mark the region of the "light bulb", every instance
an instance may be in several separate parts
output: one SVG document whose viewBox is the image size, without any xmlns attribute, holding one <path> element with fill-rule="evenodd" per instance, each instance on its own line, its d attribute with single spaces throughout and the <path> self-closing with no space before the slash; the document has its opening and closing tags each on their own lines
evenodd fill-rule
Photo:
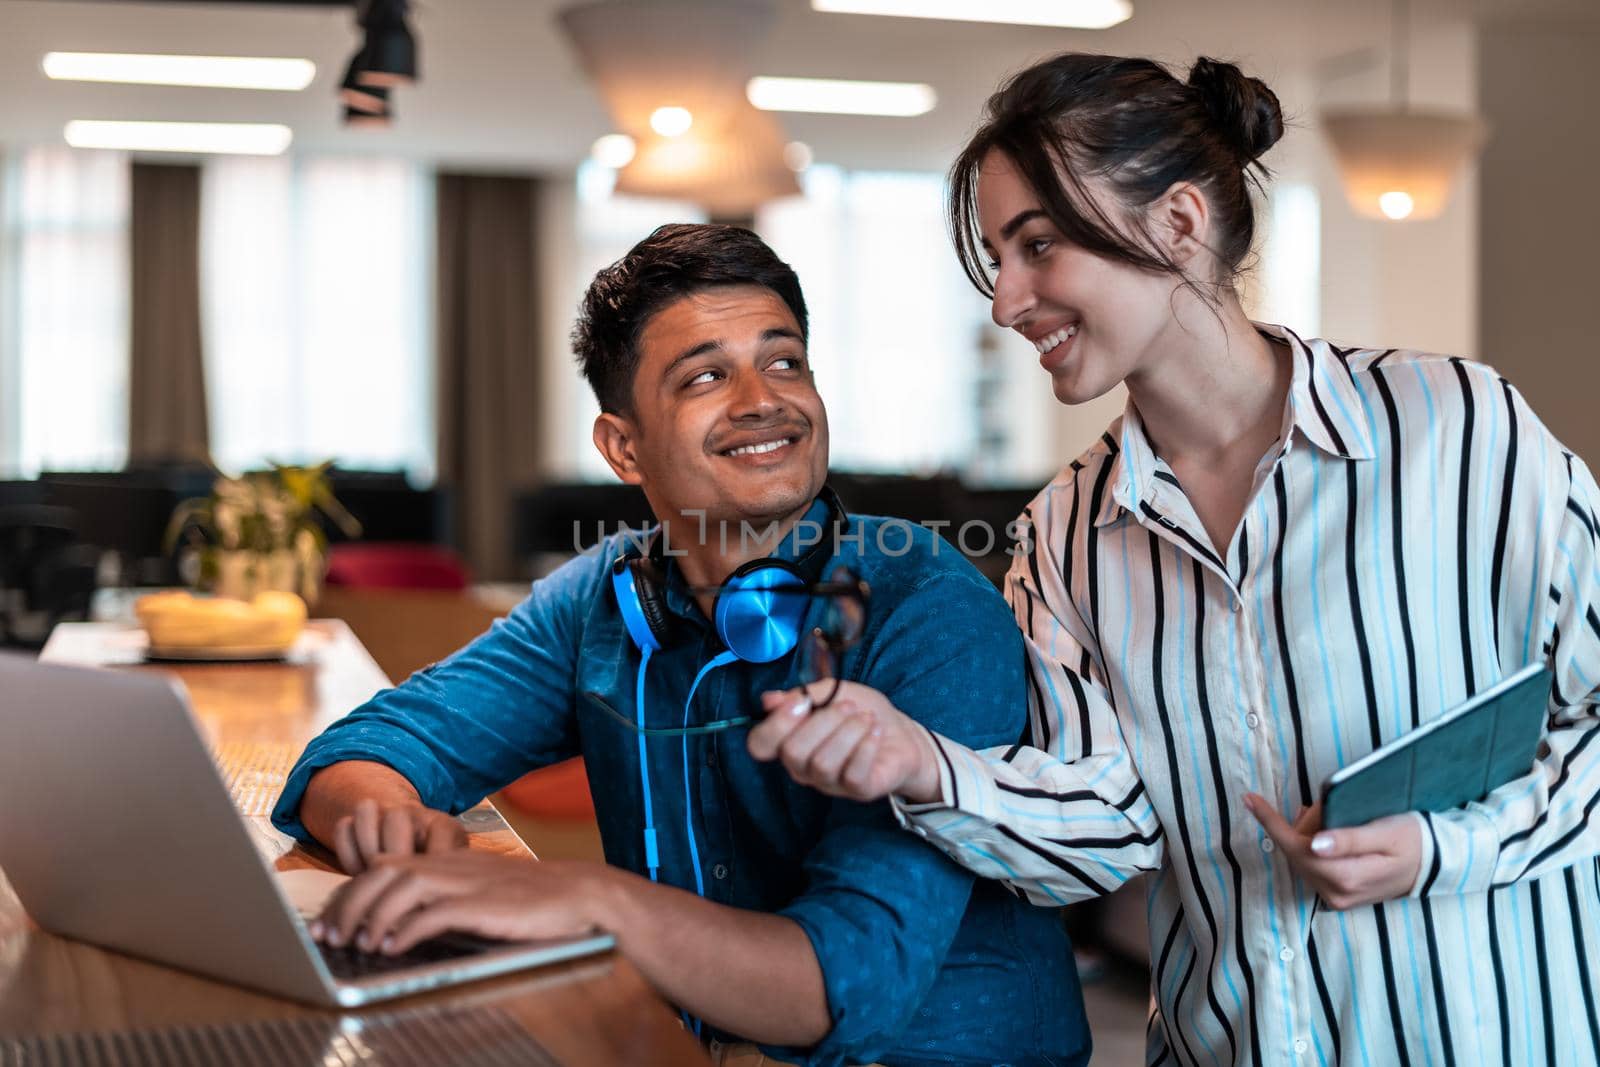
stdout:
<svg viewBox="0 0 1600 1067">
<path fill-rule="evenodd" d="M 651 128 L 658 134 L 664 137 L 677 137 L 687 132 L 693 124 L 693 116 L 688 109 L 677 106 L 663 106 L 655 110 L 650 117 Z"/>
<path fill-rule="evenodd" d="M 1401 220 L 1409 217 L 1414 209 L 1414 201 L 1411 195 L 1403 191 L 1390 191 L 1381 194 L 1378 201 L 1380 209 L 1386 217 L 1392 220 Z"/>
<path fill-rule="evenodd" d="M 591 147 L 591 157 L 601 165 L 614 170 L 623 168 L 634 158 L 636 147 L 633 138 L 625 134 L 615 133 L 599 137 Z"/>
</svg>

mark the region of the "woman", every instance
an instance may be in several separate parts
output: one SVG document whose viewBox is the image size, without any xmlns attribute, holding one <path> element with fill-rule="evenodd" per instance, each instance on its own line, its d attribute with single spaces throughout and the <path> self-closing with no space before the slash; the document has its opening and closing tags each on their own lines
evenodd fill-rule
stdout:
<svg viewBox="0 0 1600 1067">
<path fill-rule="evenodd" d="M 993 301 L 993 319 L 1031 339 L 1062 403 L 1082 403 L 1124 382 L 1131 402 L 1098 444 L 1070 464 L 1026 509 L 1034 537 L 1009 574 L 1007 592 L 1028 642 L 1032 682 L 1030 742 L 978 753 L 926 732 L 864 687 L 811 714 L 803 694 L 768 694 L 769 716 L 749 745 L 815 787 L 864 800 L 891 795 L 903 823 L 976 872 L 1008 882 L 1039 903 L 1065 903 L 1106 892 L 1149 870 L 1152 983 L 1151 1063 L 1597 1063 L 1600 1033 L 1593 1007 L 1600 913 L 1593 810 L 1600 802 L 1600 750 L 1592 708 L 1600 658 L 1594 481 L 1503 380 L 1481 364 L 1405 351 L 1341 348 L 1247 320 L 1234 285 L 1254 235 L 1249 188 L 1283 125 L 1275 94 L 1231 65 L 1200 59 L 1183 82 L 1149 60 L 1064 54 L 1016 76 L 991 99 L 984 123 L 952 169 L 951 216 L 962 265 Z M 1327 775 L 1539 657 L 1555 672 L 1548 733 L 1534 772 L 1463 809 L 1323 832 L 1314 800 Z"/>
</svg>

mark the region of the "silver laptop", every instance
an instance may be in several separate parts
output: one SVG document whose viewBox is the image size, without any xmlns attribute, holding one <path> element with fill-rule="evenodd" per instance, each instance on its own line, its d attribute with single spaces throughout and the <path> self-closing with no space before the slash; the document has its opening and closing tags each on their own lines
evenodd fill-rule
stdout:
<svg viewBox="0 0 1600 1067">
<path fill-rule="evenodd" d="M 164 674 L 42 665 L 27 657 L 0 655 L 0 866 L 33 920 L 52 932 L 313 1004 L 350 1007 L 603 951 L 614 945 L 609 934 L 521 944 L 450 936 L 425 943 L 406 955 L 392 958 L 323 946 L 312 940 L 287 885 L 257 848 L 203 742 L 181 686 Z"/>
</svg>

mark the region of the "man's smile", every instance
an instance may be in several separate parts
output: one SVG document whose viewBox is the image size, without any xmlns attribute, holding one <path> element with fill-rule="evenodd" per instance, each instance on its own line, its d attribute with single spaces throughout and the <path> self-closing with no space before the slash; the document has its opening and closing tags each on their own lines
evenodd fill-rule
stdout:
<svg viewBox="0 0 1600 1067">
<path fill-rule="evenodd" d="M 795 448 L 806 436 L 805 431 L 798 429 L 786 429 L 736 435 L 716 443 L 715 453 L 722 457 L 765 466 L 785 460 L 795 452 Z"/>
</svg>

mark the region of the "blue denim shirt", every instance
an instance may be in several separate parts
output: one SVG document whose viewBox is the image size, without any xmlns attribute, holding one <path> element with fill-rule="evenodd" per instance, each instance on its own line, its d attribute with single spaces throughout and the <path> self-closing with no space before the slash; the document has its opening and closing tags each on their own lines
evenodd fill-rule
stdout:
<svg viewBox="0 0 1600 1067">
<path fill-rule="evenodd" d="M 775 1057 L 807 1064 L 1079 1064 L 1087 1061 L 1090 1041 L 1070 946 L 1056 913 L 1032 907 L 994 883 L 980 881 L 897 825 L 886 802 L 866 805 L 830 798 L 793 782 L 779 765 L 755 762 L 746 751 L 744 729 L 703 736 L 649 738 L 646 746 L 663 881 L 693 891 L 696 883 L 685 826 L 691 817 L 706 898 L 725 905 L 785 915 L 806 931 L 821 967 L 833 1028 L 811 1049 L 768 1048 Z M 592 690 L 631 719 L 640 657 L 624 628 L 609 577 L 610 564 L 630 543 L 622 534 L 535 583 L 528 598 L 465 649 L 371 699 L 312 742 L 293 769 L 273 816 L 278 828 L 306 840 L 296 809 L 313 772 L 343 759 L 378 760 L 406 776 L 429 807 L 459 813 L 531 769 L 583 754 L 608 863 L 646 874 L 638 738 L 581 695 Z M 774 553 L 823 574 L 831 557 L 852 567 L 872 588 L 865 632 L 843 658 L 841 676 L 871 685 L 931 729 L 975 748 L 1014 743 L 1025 732 L 1026 682 L 1021 638 L 1002 598 L 953 547 L 925 529 L 895 520 L 854 516 L 836 554 L 831 530 L 811 549 L 795 531 Z M 690 636 L 650 659 L 646 688 L 648 726 L 680 726 L 695 672 L 722 648 L 670 561 L 666 603 Z M 687 710 L 690 724 L 751 714 L 763 691 L 796 684 L 794 656 L 769 664 L 734 663 L 708 674 Z M 819 530 L 827 515 L 820 500 L 799 530 Z"/>
</svg>

